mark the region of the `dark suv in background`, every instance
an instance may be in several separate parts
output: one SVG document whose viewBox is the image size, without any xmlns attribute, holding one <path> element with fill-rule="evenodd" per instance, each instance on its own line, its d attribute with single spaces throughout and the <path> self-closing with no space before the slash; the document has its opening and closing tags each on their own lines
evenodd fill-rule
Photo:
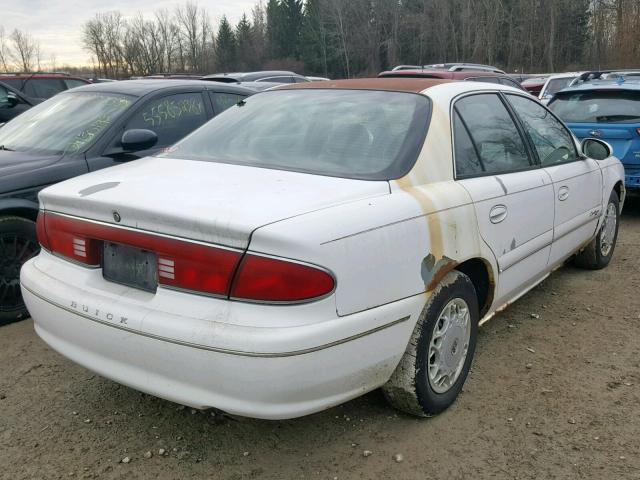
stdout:
<svg viewBox="0 0 640 480">
<path fill-rule="evenodd" d="M 0 126 L 27 110 L 41 101 L 41 100 L 28 97 L 10 86 L 0 81 Z"/>
<path fill-rule="evenodd" d="M 81 77 L 77 77 L 61 73 L 0 73 L 0 81 L 23 93 L 27 96 L 36 99 L 47 99 L 59 93 L 75 87 L 87 85 L 91 83 L 90 81 Z"/>
<path fill-rule="evenodd" d="M 44 187 L 82 174 L 154 154 L 172 145 L 219 113 L 255 92 L 235 85 L 189 80 L 136 80 L 88 85 L 62 93 L 32 108 L 0 128 L 0 324 L 23 318 L 27 315 L 20 291 L 19 274 L 22 264 L 40 250 L 34 229 L 39 207 L 37 194 Z M 102 185 L 91 191 L 77 192 L 82 196 L 94 194 L 103 188 L 116 188 L 118 185 Z"/>
</svg>

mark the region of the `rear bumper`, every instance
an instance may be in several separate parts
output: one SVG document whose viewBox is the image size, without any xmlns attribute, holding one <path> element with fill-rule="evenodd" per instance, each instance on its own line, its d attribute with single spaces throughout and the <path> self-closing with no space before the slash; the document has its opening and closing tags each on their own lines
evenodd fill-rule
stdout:
<svg viewBox="0 0 640 480">
<path fill-rule="evenodd" d="M 403 353 L 425 299 L 419 296 L 350 316 L 332 319 L 286 327 L 269 325 L 282 323 L 282 316 L 292 315 L 287 309 L 299 307 L 246 305 L 210 298 L 192 299 L 193 295 L 176 292 L 160 292 L 184 303 L 184 313 L 200 312 L 199 316 L 189 316 L 148 308 L 154 295 L 108 284 L 98 273 L 62 261 L 45 253 L 25 264 L 21 273 L 23 294 L 39 336 L 53 348 L 73 361 L 115 381 L 156 396 L 197 408 L 214 407 L 238 415 L 269 419 L 291 418 L 319 411 L 360 395 L 385 383 L 391 375 Z M 230 305 L 250 317 L 253 309 L 258 309 L 265 325 L 259 327 L 219 322 L 220 318 L 236 318 L 237 313 L 229 313 Z M 76 270 L 76 276 L 50 275 L 59 268 Z M 101 297 L 92 291 L 101 281 L 110 287 Z M 204 317 L 196 304 L 202 300 L 208 305 L 209 314 Z M 313 308 L 307 307 L 306 314 L 313 315 Z M 62 278 L 71 278 L 74 284 L 64 282 Z"/>
</svg>

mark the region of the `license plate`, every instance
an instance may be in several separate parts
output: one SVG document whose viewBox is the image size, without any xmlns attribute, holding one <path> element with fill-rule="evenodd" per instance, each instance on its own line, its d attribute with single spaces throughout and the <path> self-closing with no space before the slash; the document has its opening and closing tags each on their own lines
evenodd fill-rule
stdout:
<svg viewBox="0 0 640 480">
<path fill-rule="evenodd" d="M 113 243 L 105 242 L 103 249 L 103 276 L 106 280 L 151 292 L 155 292 L 157 288 L 157 258 L 155 253 L 128 246 Z"/>
</svg>

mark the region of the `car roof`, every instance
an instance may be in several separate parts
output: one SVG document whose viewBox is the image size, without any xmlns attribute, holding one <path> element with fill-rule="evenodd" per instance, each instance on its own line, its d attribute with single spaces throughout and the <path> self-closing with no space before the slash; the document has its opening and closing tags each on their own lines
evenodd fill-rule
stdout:
<svg viewBox="0 0 640 480">
<path fill-rule="evenodd" d="M 220 83 L 188 79 L 168 79 L 160 81 L 157 79 L 142 79 L 140 80 L 126 80 L 115 82 L 98 83 L 74 88 L 71 92 L 89 91 L 93 92 L 114 93 L 118 93 L 139 96 L 143 96 L 153 92 L 170 89 L 199 87 L 203 90 L 210 90 L 230 93 L 251 94 L 255 91 L 232 84 Z"/>
<path fill-rule="evenodd" d="M 285 84 L 277 88 L 277 90 L 299 89 L 343 89 L 366 90 L 396 91 L 418 93 L 435 86 L 445 83 L 451 83 L 452 80 L 428 78 L 408 78 L 382 77 L 380 78 L 364 78 L 358 79 L 336 80 L 290 84 Z"/>
<path fill-rule="evenodd" d="M 594 80 L 566 87 L 555 95 L 571 92 L 588 91 L 601 91 L 605 90 L 614 91 L 640 91 L 640 80 L 626 80 L 621 82 L 617 79 L 612 80 Z"/>
<path fill-rule="evenodd" d="M 266 71 L 242 72 L 218 73 L 204 76 L 203 78 L 207 79 L 226 78 L 239 79 L 243 79 L 247 81 L 254 79 L 262 78 L 274 76 L 301 76 L 295 72 L 289 71 L 280 71 L 276 70 L 274 71 Z"/>
<path fill-rule="evenodd" d="M 7 79 L 19 79 L 26 80 L 38 78 L 70 79 L 78 80 L 83 81 L 90 83 L 88 79 L 78 76 L 69 75 L 64 73 L 0 73 L 0 80 Z"/>
</svg>

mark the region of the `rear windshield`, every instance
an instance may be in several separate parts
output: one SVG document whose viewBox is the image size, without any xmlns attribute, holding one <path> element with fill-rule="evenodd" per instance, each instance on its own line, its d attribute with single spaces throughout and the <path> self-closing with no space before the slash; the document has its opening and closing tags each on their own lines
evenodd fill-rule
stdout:
<svg viewBox="0 0 640 480">
<path fill-rule="evenodd" d="M 429 100 L 423 95 L 399 92 L 355 90 L 273 90 L 252 96 L 221 114 L 160 156 L 245 165 L 356 179 L 383 180 L 398 178 L 407 173 L 417 158 L 427 130 L 430 110 Z"/>
<path fill-rule="evenodd" d="M 569 86 L 569 84 L 573 81 L 575 77 L 570 77 L 564 78 L 551 79 L 547 84 L 545 91 L 545 95 L 551 96 L 563 89 Z"/>
<path fill-rule="evenodd" d="M 549 106 L 552 111 L 564 121 L 568 123 L 640 123 L 640 92 L 626 91 L 590 91 L 588 92 L 577 92 L 560 94 L 556 96 Z"/>
</svg>

